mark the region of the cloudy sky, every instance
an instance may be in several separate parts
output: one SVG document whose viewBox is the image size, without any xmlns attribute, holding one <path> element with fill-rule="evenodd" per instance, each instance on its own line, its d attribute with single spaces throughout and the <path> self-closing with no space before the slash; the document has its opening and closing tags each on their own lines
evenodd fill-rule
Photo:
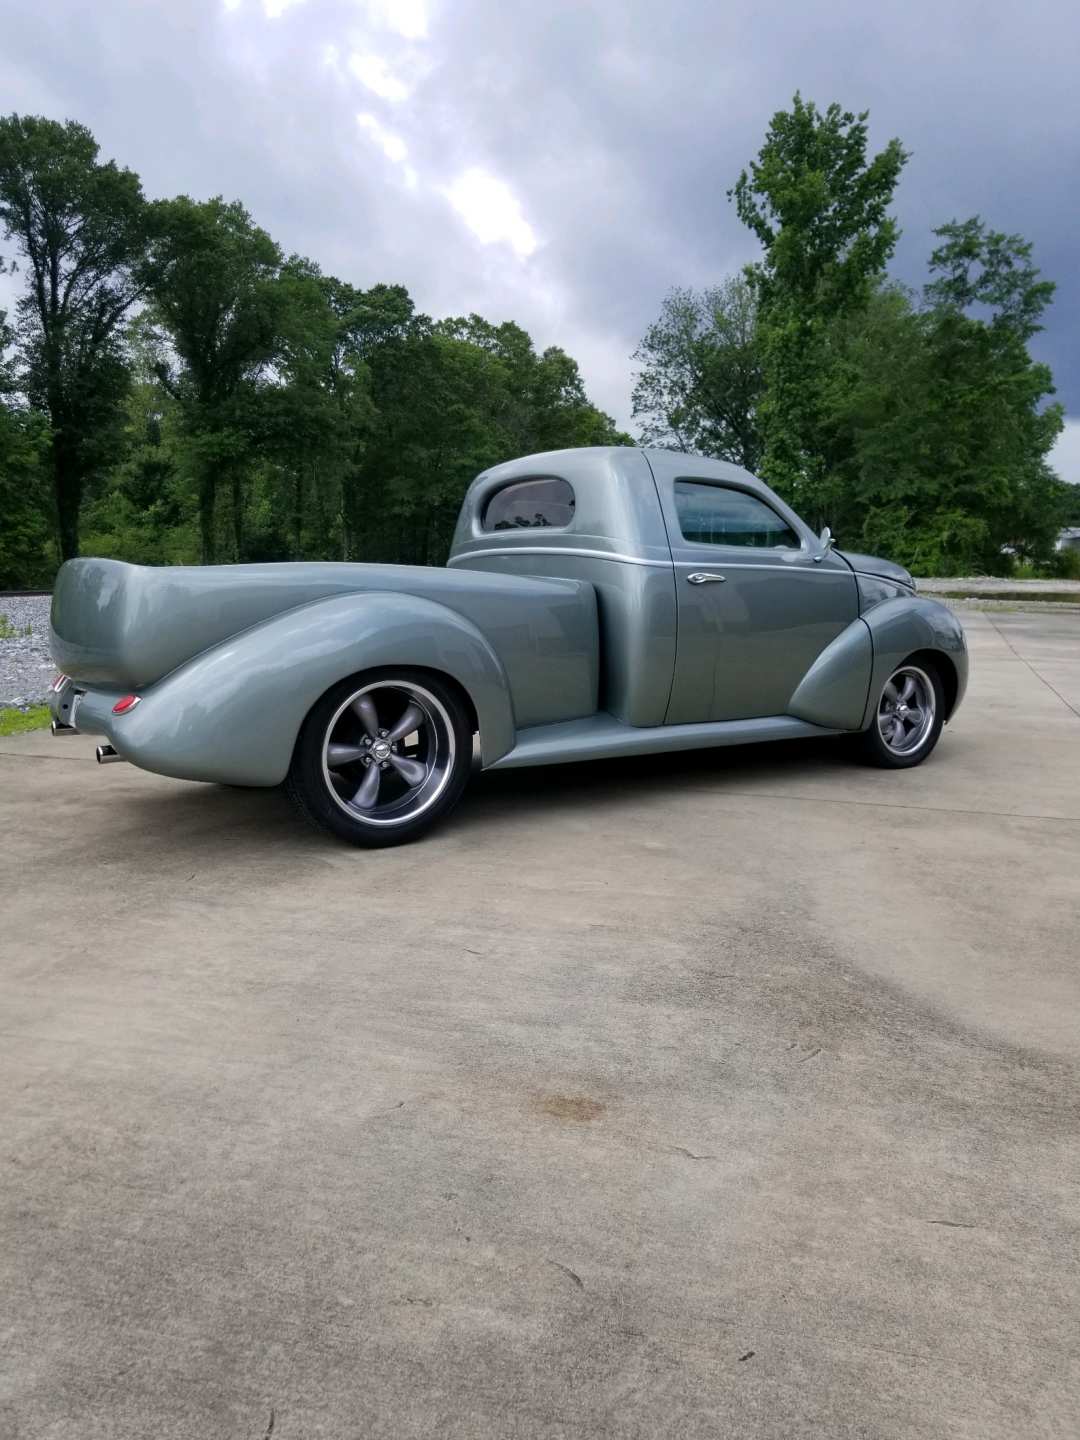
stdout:
<svg viewBox="0 0 1080 1440">
<path fill-rule="evenodd" d="M 1073 0 L 885 0 L 539 0 L 51 0 L 7 10 L 0 58 L 3 109 L 80 119 L 94 131 L 105 153 L 139 172 L 148 194 L 239 197 L 280 243 L 354 283 L 403 282 L 425 311 L 516 319 L 542 344 L 561 343 L 580 361 L 592 397 L 628 426 L 633 347 L 671 285 L 713 282 L 755 255 L 724 194 L 760 144 L 769 118 L 794 93 L 870 111 L 874 144 L 897 134 L 913 153 L 896 198 L 903 236 L 893 269 L 903 280 L 921 285 L 934 225 L 973 214 L 1034 241 L 1036 261 L 1060 288 L 1038 353 L 1052 364 L 1071 425 L 1054 458 L 1068 478 L 1080 479 L 1079 229 L 1080 225 L 1080 14 Z"/>
</svg>

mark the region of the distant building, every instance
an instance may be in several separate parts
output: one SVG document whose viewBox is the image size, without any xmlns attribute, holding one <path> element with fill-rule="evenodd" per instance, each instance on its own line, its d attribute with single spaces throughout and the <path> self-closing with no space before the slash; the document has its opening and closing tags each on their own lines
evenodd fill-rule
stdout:
<svg viewBox="0 0 1080 1440">
<path fill-rule="evenodd" d="M 1069 527 L 1061 530 L 1055 546 L 1057 551 L 1072 550 L 1080 550 L 1080 527 Z"/>
</svg>

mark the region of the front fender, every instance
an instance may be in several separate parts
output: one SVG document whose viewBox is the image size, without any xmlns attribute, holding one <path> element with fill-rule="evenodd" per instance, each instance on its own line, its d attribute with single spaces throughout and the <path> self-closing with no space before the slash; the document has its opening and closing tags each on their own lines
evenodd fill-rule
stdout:
<svg viewBox="0 0 1080 1440">
<path fill-rule="evenodd" d="M 870 724 L 876 700 L 891 672 L 908 657 L 918 651 L 937 652 L 953 664 L 957 681 L 956 695 L 946 719 L 950 719 L 963 700 L 968 678 L 968 653 L 963 629 L 955 614 L 944 605 L 924 597 L 905 596 L 882 602 L 866 611 L 862 617 L 870 632 L 873 648 L 873 668 L 866 709 L 863 718 L 863 729 Z"/>
<path fill-rule="evenodd" d="M 259 786 L 277 785 L 286 775 L 301 724 L 314 703 L 336 682 L 360 671 L 386 666 L 430 669 L 452 678 L 466 691 L 476 709 L 484 758 L 489 764 L 514 746 L 515 724 L 508 680 L 489 643 L 472 623 L 439 602 L 393 591 L 344 594 L 303 605 L 242 631 L 187 662 L 141 694 L 141 703 L 122 717 L 102 716 L 100 727 L 120 754 L 145 769 L 179 778 Z"/>
<path fill-rule="evenodd" d="M 849 624 L 821 653 L 805 675 L 788 703 L 787 713 L 827 729 L 858 730 L 866 709 L 873 664 L 873 648 L 869 629 L 861 617 Z"/>
</svg>

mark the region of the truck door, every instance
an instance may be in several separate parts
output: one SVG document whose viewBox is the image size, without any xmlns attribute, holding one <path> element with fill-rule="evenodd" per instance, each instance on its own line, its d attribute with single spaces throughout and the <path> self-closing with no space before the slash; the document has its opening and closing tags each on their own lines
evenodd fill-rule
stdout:
<svg viewBox="0 0 1080 1440">
<path fill-rule="evenodd" d="M 658 484 L 675 566 L 678 634 L 675 671 L 666 724 L 732 720 L 784 714 L 791 695 L 818 655 L 858 614 L 857 585 L 851 569 L 836 554 L 822 554 L 760 495 L 733 483 L 691 477 Z"/>
</svg>

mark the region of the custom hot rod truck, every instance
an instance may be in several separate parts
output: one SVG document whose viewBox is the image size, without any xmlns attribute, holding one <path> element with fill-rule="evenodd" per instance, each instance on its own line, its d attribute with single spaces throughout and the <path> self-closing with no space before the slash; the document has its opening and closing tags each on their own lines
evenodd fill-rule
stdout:
<svg viewBox="0 0 1080 1440">
<path fill-rule="evenodd" d="M 59 572 L 52 608 L 54 734 L 88 731 L 103 736 L 99 761 L 124 760 L 168 776 L 242 786 L 285 786 L 305 817 L 343 839 L 365 845 L 389 845 L 415 838 L 451 809 L 465 788 L 477 738 L 481 766 L 495 769 L 850 732 L 871 761 L 894 770 L 923 762 L 964 695 L 968 662 L 962 629 L 949 609 L 916 595 L 910 575 L 896 564 L 835 549 L 827 531 L 819 538 L 764 484 L 736 466 L 665 451 L 596 447 L 535 455 L 486 470 L 467 491 L 446 568 L 340 563 L 151 568 L 98 559 L 74 559 Z"/>
</svg>

